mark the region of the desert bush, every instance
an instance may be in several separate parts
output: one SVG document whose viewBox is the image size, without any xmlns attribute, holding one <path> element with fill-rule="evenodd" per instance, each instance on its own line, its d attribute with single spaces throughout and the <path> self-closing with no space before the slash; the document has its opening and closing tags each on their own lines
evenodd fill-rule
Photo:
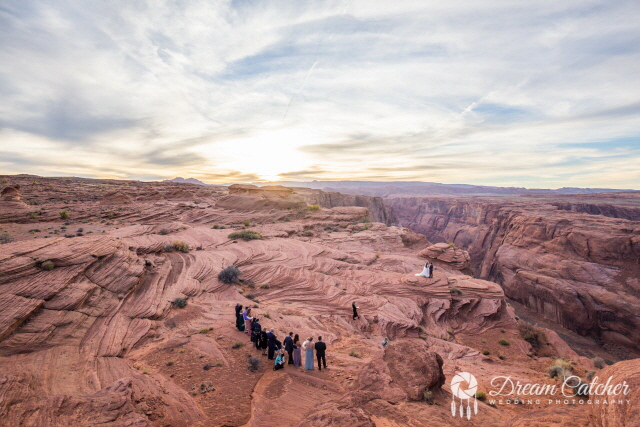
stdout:
<svg viewBox="0 0 640 427">
<path fill-rule="evenodd" d="M 224 225 L 219 225 L 215 224 L 217 225 L 213 225 L 212 229 L 226 229 L 226 226 Z"/>
<path fill-rule="evenodd" d="M 8 233 L 4 232 L 2 233 L 0 233 L 0 244 L 4 244 L 9 243 L 13 241 L 13 239 Z"/>
<path fill-rule="evenodd" d="M 593 363 L 596 368 L 601 369 L 605 367 L 607 365 L 602 357 L 594 357 L 592 360 Z"/>
<path fill-rule="evenodd" d="M 316 211 L 320 210 L 320 205 L 318 204 L 312 204 L 314 205 L 309 205 L 308 208 L 309 211 Z"/>
<path fill-rule="evenodd" d="M 176 362 L 172 361 L 167 361 L 166 364 L 166 366 L 171 366 Z"/>
<path fill-rule="evenodd" d="M 520 322 L 519 327 L 520 332 L 523 339 L 529 343 L 532 347 L 537 348 L 541 346 L 546 340 L 546 336 L 543 330 L 534 326 L 524 322 Z"/>
<path fill-rule="evenodd" d="M 188 304 L 187 299 L 183 298 L 176 298 L 175 300 L 174 298 L 173 304 L 180 308 L 183 308 L 187 306 Z"/>
<path fill-rule="evenodd" d="M 32 212 L 28 214 L 28 218 L 33 220 L 37 219 L 38 215 L 34 212 Z"/>
<path fill-rule="evenodd" d="M 558 359 L 555 359 L 553 365 L 562 367 L 568 371 L 572 371 L 574 366 L 574 362 L 569 359 L 560 358 L 556 358 Z"/>
<path fill-rule="evenodd" d="M 244 343 L 240 341 L 236 341 L 232 346 L 233 349 L 237 349 L 243 347 L 244 345 Z"/>
<path fill-rule="evenodd" d="M 360 219 L 361 224 L 362 223 L 370 223 L 371 221 L 369 217 L 367 216 L 365 216 Z"/>
<path fill-rule="evenodd" d="M 157 233 L 161 235 L 166 235 L 170 233 L 170 230 L 168 229 L 164 228 L 162 229 Z"/>
<path fill-rule="evenodd" d="M 188 253 L 190 249 L 188 244 L 182 241 L 175 241 L 171 243 L 173 244 L 172 245 L 175 250 L 185 253 Z"/>
<path fill-rule="evenodd" d="M 246 227 L 252 226 L 251 225 L 251 224 L 250 220 L 245 220 L 241 223 Z"/>
<path fill-rule="evenodd" d="M 490 355 L 490 351 L 485 349 L 485 350 L 482 351 L 483 356 L 484 355 L 488 355 L 486 356 Z"/>
<path fill-rule="evenodd" d="M 248 357 L 248 361 L 249 365 L 248 368 L 251 372 L 255 372 L 259 370 L 261 361 L 261 359 L 254 357 L 250 356 Z"/>
<path fill-rule="evenodd" d="M 481 401 L 485 401 L 487 396 L 485 392 L 481 391 L 477 391 L 475 395 L 476 399 L 477 399 Z"/>
<path fill-rule="evenodd" d="M 226 284 L 234 284 L 238 283 L 239 276 L 241 275 L 241 271 L 237 268 L 232 265 L 227 267 L 220 272 L 218 276 L 219 281 Z"/>
<path fill-rule="evenodd" d="M 69 215 L 67 211 L 60 211 L 59 214 L 60 218 L 62 219 L 66 219 L 70 216 Z"/>
<path fill-rule="evenodd" d="M 42 270 L 49 271 L 53 270 L 55 267 L 55 265 L 53 261 L 48 260 L 44 260 L 42 261 L 38 261 L 37 263 L 38 267 L 42 269 Z"/>
<path fill-rule="evenodd" d="M 459 288 L 455 287 L 451 287 L 450 290 L 450 294 L 455 295 L 461 295 L 462 293 L 462 292 Z"/>
<path fill-rule="evenodd" d="M 259 287 L 262 289 L 270 289 L 270 285 L 268 284 L 264 284 Z"/>
<path fill-rule="evenodd" d="M 361 358 L 361 356 L 359 352 L 355 349 L 351 349 L 349 352 L 349 356 L 357 358 Z"/>
<path fill-rule="evenodd" d="M 507 340 L 503 338 L 502 338 L 497 342 L 501 345 L 505 346 L 509 346 L 510 344 L 511 343 Z"/>
<path fill-rule="evenodd" d="M 255 295 L 251 293 L 247 294 L 245 297 L 248 299 L 254 300 L 255 299 Z"/>
<path fill-rule="evenodd" d="M 314 236 L 314 233 L 311 231 L 305 231 L 301 234 L 305 237 L 310 237 Z"/>
<path fill-rule="evenodd" d="M 251 230 L 239 230 L 241 231 L 236 231 L 229 234 L 228 238 L 233 240 L 238 239 L 242 239 L 246 241 L 257 239 L 261 240 L 263 238 L 261 234 L 255 231 Z"/>
<path fill-rule="evenodd" d="M 550 378 L 554 378 L 563 379 L 565 377 L 570 375 L 570 372 L 565 369 L 564 367 L 556 365 L 553 365 L 548 368 L 548 373 Z"/>
<path fill-rule="evenodd" d="M 263 317 L 268 319 L 272 319 L 271 318 L 270 314 L 266 313 L 262 315 L 264 316 Z"/>
<path fill-rule="evenodd" d="M 425 390 L 423 393 L 423 401 L 427 403 L 432 404 L 433 402 L 433 392 L 429 390 Z"/>
</svg>

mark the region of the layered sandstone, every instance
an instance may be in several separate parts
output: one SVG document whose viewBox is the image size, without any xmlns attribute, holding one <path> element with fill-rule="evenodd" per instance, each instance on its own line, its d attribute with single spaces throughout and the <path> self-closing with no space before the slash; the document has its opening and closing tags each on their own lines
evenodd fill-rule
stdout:
<svg viewBox="0 0 640 427">
<path fill-rule="evenodd" d="M 606 201 L 599 209 L 591 208 L 597 215 L 573 211 L 576 205 L 539 198 L 517 198 L 507 201 L 503 199 L 468 197 L 394 198 L 387 201 L 393 206 L 403 225 L 426 235 L 431 241 L 452 243 L 469 252 L 474 272 L 478 277 L 500 283 L 508 297 L 522 303 L 552 321 L 581 334 L 595 337 L 616 346 L 631 348 L 632 352 L 619 347 L 619 357 L 630 357 L 637 354 L 640 337 L 640 319 L 637 315 L 640 305 L 640 222 L 623 219 L 634 216 L 637 194 L 632 195 L 628 206 L 619 201 L 620 195 L 603 195 Z M 606 208 L 612 200 L 619 200 L 616 209 Z M 597 195 L 590 195 L 591 205 L 597 204 Z M 599 215 L 608 212 L 609 216 Z"/>
</svg>

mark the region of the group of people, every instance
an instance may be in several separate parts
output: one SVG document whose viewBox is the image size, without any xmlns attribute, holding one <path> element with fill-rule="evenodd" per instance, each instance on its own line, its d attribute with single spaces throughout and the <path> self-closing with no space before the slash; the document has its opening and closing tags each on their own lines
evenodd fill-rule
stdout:
<svg viewBox="0 0 640 427">
<path fill-rule="evenodd" d="M 320 335 L 315 343 L 313 337 L 308 337 L 301 345 L 299 335 L 291 332 L 285 337 L 283 343 L 278 339 L 273 328 L 267 331 L 267 328 L 263 328 L 258 317 L 251 317 L 251 308 L 248 306 L 244 307 L 237 303 L 235 307 L 236 323 L 237 329 L 248 334 L 253 345 L 258 349 L 262 351 L 262 355 L 266 355 L 269 360 L 274 360 L 274 370 L 285 368 L 285 351 L 287 354 L 288 363 L 299 368 L 302 364 L 302 348 L 305 352 L 305 359 L 304 370 L 314 370 L 314 352 L 318 365 L 318 369 L 327 368 L 326 357 L 326 345 L 322 340 Z M 354 319 L 357 314 L 355 303 L 354 304 Z"/>
<path fill-rule="evenodd" d="M 422 273 L 415 274 L 415 276 L 419 276 L 427 278 L 433 278 L 434 264 L 428 262 L 424 265 Z"/>
</svg>

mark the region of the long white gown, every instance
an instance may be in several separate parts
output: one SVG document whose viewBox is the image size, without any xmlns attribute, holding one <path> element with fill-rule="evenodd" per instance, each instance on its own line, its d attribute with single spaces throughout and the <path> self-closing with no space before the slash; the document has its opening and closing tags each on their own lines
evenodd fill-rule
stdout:
<svg viewBox="0 0 640 427">
<path fill-rule="evenodd" d="M 415 276 L 419 276 L 427 278 L 429 278 L 429 264 L 425 265 L 422 272 L 418 274 L 415 274 Z"/>
</svg>

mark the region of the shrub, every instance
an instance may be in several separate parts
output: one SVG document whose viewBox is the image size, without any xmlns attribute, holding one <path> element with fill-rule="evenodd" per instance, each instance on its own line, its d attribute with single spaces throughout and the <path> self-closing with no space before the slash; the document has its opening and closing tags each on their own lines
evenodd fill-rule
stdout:
<svg viewBox="0 0 640 427">
<path fill-rule="evenodd" d="M 476 398 L 477 399 L 481 401 L 485 401 L 487 396 L 485 392 L 481 391 L 477 391 L 475 396 Z"/>
<path fill-rule="evenodd" d="M 485 350 L 482 351 L 482 354 L 487 356 L 490 355 L 490 351 L 485 349 Z"/>
<path fill-rule="evenodd" d="M 28 214 L 28 218 L 33 220 L 37 219 L 38 215 L 34 212 L 32 212 Z"/>
<path fill-rule="evenodd" d="M 425 390 L 423 394 L 423 400 L 424 402 L 432 404 L 433 402 L 433 392 L 429 390 Z"/>
<path fill-rule="evenodd" d="M 174 298 L 173 304 L 180 308 L 182 308 L 186 307 L 188 303 L 186 298 L 177 298 L 175 300 Z"/>
<path fill-rule="evenodd" d="M 592 361 L 594 365 L 597 369 L 601 369 L 605 367 L 605 362 L 603 358 L 601 357 L 594 357 L 592 360 Z"/>
<path fill-rule="evenodd" d="M 360 353 L 356 350 L 355 349 L 351 349 L 349 352 L 349 356 L 357 358 L 361 358 L 361 357 Z"/>
<path fill-rule="evenodd" d="M 213 226 L 212 229 L 226 229 L 226 226 L 224 225 L 217 225 L 217 224 Z"/>
<path fill-rule="evenodd" d="M 368 223 L 371 222 L 370 218 L 367 216 L 365 216 L 360 219 L 360 222 L 364 223 Z"/>
<path fill-rule="evenodd" d="M 301 234 L 305 237 L 310 237 L 314 236 L 314 233 L 311 231 L 305 231 Z"/>
<path fill-rule="evenodd" d="M 205 334 L 209 332 L 210 328 L 203 328 L 198 331 L 199 334 Z"/>
<path fill-rule="evenodd" d="M 267 313 L 263 315 L 264 318 L 271 319 L 271 318 L 270 314 Z"/>
<path fill-rule="evenodd" d="M 500 332 L 503 333 L 507 332 L 506 331 L 504 328 L 500 328 Z"/>
<path fill-rule="evenodd" d="M 232 265 L 227 267 L 220 272 L 218 276 L 219 281 L 226 284 L 234 284 L 238 283 L 239 276 L 241 275 L 241 271 L 237 268 Z"/>
<path fill-rule="evenodd" d="M 586 377 L 588 381 L 592 381 L 594 376 L 595 376 L 596 372 L 594 371 L 587 371 L 586 373 Z"/>
<path fill-rule="evenodd" d="M 511 343 L 507 340 L 503 338 L 502 338 L 497 342 L 501 345 L 505 346 L 509 346 L 510 344 Z"/>
<path fill-rule="evenodd" d="M 248 299 L 254 300 L 255 299 L 255 295 L 251 293 L 247 294 L 245 297 Z"/>
<path fill-rule="evenodd" d="M 450 290 L 450 294 L 455 295 L 461 295 L 462 293 L 462 292 L 459 288 L 455 287 L 451 287 Z"/>
<path fill-rule="evenodd" d="M 4 232 L 5 233 L 0 233 L 0 244 L 4 244 L 9 243 L 13 241 L 13 239 L 8 233 Z"/>
<path fill-rule="evenodd" d="M 546 340 L 546 336 L 543 330 L 531 325 L 524 322 L 521 322 L 519 326 L 520 332 L 524 340 L 528 342 L 532 347 L 537 348 L 541 346 Z"/>
<path fill-rule="evenodd" d="M 172 366 L 174 363 L 174 361 L 167 361 L 166 364 L 166 366 Z"/>
<path fill-rule="evenodd" d="M 499 354 L 498 357 L 500 360 L 506 360 L 506 356 L 505 356 L 501 354 Z"/>
<path fill-rule="evenodd" d="M 316 211 L 320 210 L 320 205 L 318 204 L 312 204 L 314 205 L 309 205 L 308 208 L 309 211 Z"/>
<path fill-rule="evenodd" d="M 244 343 L 240 341 L 236 341 L 232 346 L 233 349 L 237 349 L 243 347 L 244 345 Z"/>
<path fill-rule="evenodd" d="M 223 362 L 219 360 L 218 360 L 215 365 L 216 367 L 220 367 L 223 366 Z"/>
<path fill-rule="evenodd" d="M 43 260 L 45 261 L 41 261 L 37 262 L 37 264 L 42 270 L 49 271 L 53 270 L 55 268 L 55 264 L 52 261 L 48 260 Z"/>
<path fill-rule="evenodd" d="M 573 366 L 574 364 L 570 359 L 558 358 L 559 359 L 555 359 L 553 365 L 562 367 L 568 371 L 572 371 L 573 370 Z"/>
<path fill-rule="evenodd" d="M 252 372 L 256 372 L 260 367 L 261 359 L 255 357 L 249 356 L 248 358 L 248 362 L 249 364 L 248 369 Z"/>
<path fill-rule="evenodd" d="M 550 378 L 563 378 L 571 374 L 566 369 L 561 366 L 555 365 L 553 365 L 549 367 L 548 372 Z"/>
<path fill-rule="evenodd" d="M 270 285 L 268 284 L 264 284 L 259 287 L 262 289 L 270 289 Z"/>
<path fill-rule="evenodd" d="M 251 225 L 251 224 L 250 220 L 245 220 L 241 223 L 246 227 L 252 226 Z"/>
<path fill-rule="evenodd" d="M 175 241 L 172 243 L 172 247 L 176 250 L 184 253 L 188 253 L 190 249 L 188 244 L 182 241 Z"/>
<path fill-rule="evenodd" d="M 260 240 L 263 239 L 262 235 L 259 233 L 255 231 L 251 230 L 239 230 L 241 231 L 236 231 L 229 234 L 228 238 L 233 240 L 238 239 L 242 239 L 246 241 L 258 239 Z"/>
<path fill-rule="evenodd" d="M 67 211 L 60 211 L 59 214 L 60 218 L 62 219 L 66 219 L 70 216 L 69 215 Z"/>
</svg>

